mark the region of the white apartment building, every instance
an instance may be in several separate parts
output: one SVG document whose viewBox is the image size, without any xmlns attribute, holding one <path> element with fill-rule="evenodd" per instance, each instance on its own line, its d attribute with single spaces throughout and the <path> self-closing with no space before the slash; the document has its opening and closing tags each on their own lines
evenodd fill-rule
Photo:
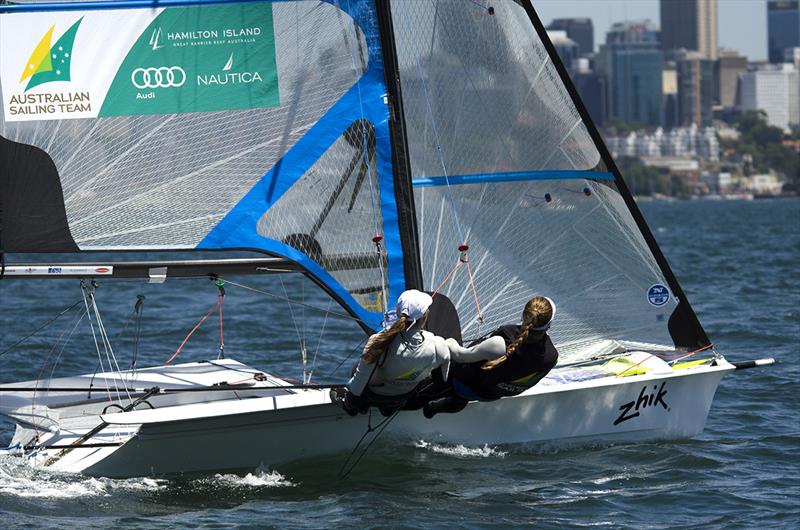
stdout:
<svg viewBox="0 0 800 530">
<path fill-rule="evenodd" d="M 785 63 L 772 65 L 759 65 L 756 69 L 739 74 L 740 88 L 740 101 L 742 110 L 762 110 L 766 112 L 769 124 L 789 132 L 791 125 L 800 124 L 800 74 L 793 64 Z"/>
</svg>

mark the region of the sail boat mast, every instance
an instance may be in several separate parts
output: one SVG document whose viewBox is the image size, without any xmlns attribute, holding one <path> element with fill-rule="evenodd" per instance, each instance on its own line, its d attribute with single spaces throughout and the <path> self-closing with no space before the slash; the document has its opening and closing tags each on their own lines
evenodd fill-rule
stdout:
<svg viewBox="0 0 800 530">
<path fill-rule="evenodd" d="M 387 88 L 388 90 L 389 122 L 392 150 L 392 160 L 399 229 L 403 236 L 401 240 L 406 288 L 423 288 L 422 271 L 419 252 L 419 244 L 410 161 L 401 87 L 390 0 L 375 0 Z"/>
<path fill-rule="evenodd" d="M 621 173 L 607 148 L 599 131 L 592 120 L 556 51 L 542 23 L 529 0 L 522 0 L 518 2 L 523 6 L 558 73 L 561 80 L 596 146 L 607 169 L 613 173 L 615 183 L 641 233 L 663 274 L 673 294 L 678 300 L 678 304 L 669 322 L 669 331 L 676 346 L 691 348 L 710 344 L 709 340 L 658 244 L 622 177 Z"/>
</svg>

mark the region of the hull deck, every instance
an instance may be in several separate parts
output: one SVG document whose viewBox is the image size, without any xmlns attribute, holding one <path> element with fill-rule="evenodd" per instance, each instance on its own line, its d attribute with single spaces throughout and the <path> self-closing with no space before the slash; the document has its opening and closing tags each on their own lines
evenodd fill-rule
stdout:
<svg viewBox="0 0 800 530">
<path fill-rule="evenodd" d="M 369 426 L 384 420 L 373 408 L 371 416 L 348 417 L 325 389 L 296 389 L 286 382 L 269 376 L 252 378 L 258 371 L 232 359 L 94 376 L 94 386 L 113 386 L 112 378 L 125 378 L 129 388 L 192 388 L 191 392 L 153 395 L 126 413 L 120 410 L 131 401 L 96 391 L 90 395 L 61 392 L 40 393 L 37 397 L 25 392 L 0 395 L 0 413 L 17 421 L 18 427 L 9 450 L 29 460 L 34 466 L 106 477 L 175 476 L 238 470 L 245 471 L 311 457 L 350 452 Z M 491 402 L 474 402 L 459 414 L 441 414 L 428 421 L 419 411 L 402 411 L 391 421 L 384 436 L 470 445 L 551 442 L 564 445 L 601 442 L 691 437 L 701 432 L 721 377 L 735 368 L 723 360 L 676 370 L 654 357 L 646 362 L 646 373 L 622 377 L 595 373 L 585 369 L 556 369 L 532 389 L 520 395 Z M 19 387 L 86 388 L 91 375 L 15 384 Z M 213 385 L 238 383 L 248 390 L 213 391 Z"/>
</svg>

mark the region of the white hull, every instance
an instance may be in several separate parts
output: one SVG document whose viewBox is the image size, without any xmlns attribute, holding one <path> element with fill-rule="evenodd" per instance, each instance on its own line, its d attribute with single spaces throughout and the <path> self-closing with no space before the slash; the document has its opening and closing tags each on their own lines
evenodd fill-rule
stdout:
<svg viewBox="0 0 800 530">
<path fill-rule="evenodd" d="M 156 408 L 106 414 L 90 413 L 58 421 L 40 439 L 41 444 L 71 445 L 103 420 L 109 425 L 82 444 L 114 443 L 118 445 L 74 449 L 54 460 L 48 460 L 62 450 L 38 450 L 26 456 L 35 464 L 57 470 L 111 477 L 168 476 L 225 471 L 244 471 L 316 456 L 350 452 L 368 427 L 368 416 L 348 417 L 330 398 L 327 390 L 281 390 L 265 386 L 265 396 L 186 404 L 159 404 Z M 720 378 L 735 368 L 721 359 L 716 366 L 701 366 L 672 372 L 621 377 L 605 377 L 573 383 L 547 384 L 547 379 L 524 394 L 492 402 L 472 403 L 459 414 L 441 414 L 429 421 L 418 411 L 399 412 L 382 436 L 469 445 L 548 442 L 557 445 L 692 437 L 702 431 Z M 171 370 L 173 375 L 183 368 L 195 369 L 197 363 L 168 368 L 151 369 L 153 374 Z M 19 419 L 22 409 L 11 412 L 0 401 L 0 412 Z M 30 429 L 19 429 L 15 440 L 24 440 Z M 374 411 L 371 420 L 373 425 L 384 419 Z M 242 397 L 255 392 L 241 392 Z"/>
</svg>

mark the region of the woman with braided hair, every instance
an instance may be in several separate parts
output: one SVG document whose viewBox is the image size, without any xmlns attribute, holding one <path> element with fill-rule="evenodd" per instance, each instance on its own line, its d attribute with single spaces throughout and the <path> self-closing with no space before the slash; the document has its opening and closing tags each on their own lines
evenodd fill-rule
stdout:
<svg viewBox="0 0 800 530">
<path fill-rule="evenodd" d="M 388 319 L 384 324 L 384 330 L 371 336 L 366 345 L 352 377 L 348 383 L 342 405 L 345 411 L 351 416 L 364 411 L 371 405 L 377 406 L 385 413 L 390 413 L 399 408 L 419 408 L 423 404 L 415 405 L 416 389 L 420 383 L 429 381 L 433 370 L 441 368 L 443 378 L 447 378 L 451 361 L 466 363 L 491 358 L 479 351 L 463 348 L 453 341 L 458 350 L 452 353 L 446 340 L 424 329 L 433 300 L 429 294 L 416 290 L 407 290 L 400 295 L 394 314 L 396 319 Z"/>
<path fill-rule="evenodd" d="M 496 359 L 465 364 L 452 364 L 449 381 L 450 390 L 443 397 L 431 401 L 423 407 L 423 412 L 428 419 L 440 412 L 460 412 L 470 400 L 490 401 L 519 394 L 535 385 L 556 365 L 558 353 L 547 333 L 556 312 L 556 305 L 549 297 L 535 296 L 524 306 L 522 325 L 502 325 L 478 346 L 487 356 L 494 355 Z M 456 345 L 448 343 L 454 353 L 458 351 Z"/>
</svg>

